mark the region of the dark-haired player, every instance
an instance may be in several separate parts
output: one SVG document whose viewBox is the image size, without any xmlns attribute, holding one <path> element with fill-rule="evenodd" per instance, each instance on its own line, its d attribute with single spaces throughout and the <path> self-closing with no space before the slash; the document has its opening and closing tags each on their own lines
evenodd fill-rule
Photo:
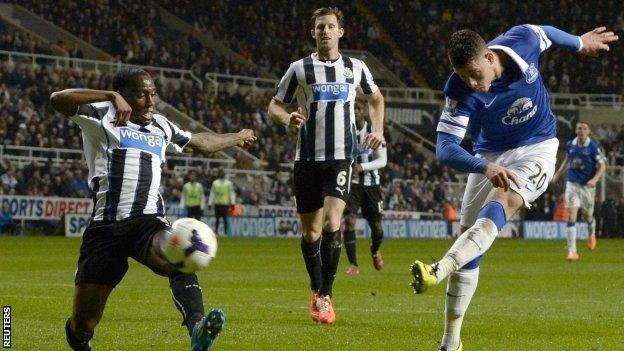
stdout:
<svg viewBox="0 0 624 351">
<path fill-rule="evenodd" d="M 338 44 L 344 33 L 342 12 L 335 7 L 316 9 L 311 18 L 311 35 L 316 40 L 317 52 L 292 63 L 281 80 L 276 93 L 269 105 L 268 114 L 278 123 L 299 129 L 294 169 L 294 189 L 298 214 L 302 223 L 301 249 L 310 279 L 312 292 L 310 300 L 309 311 L 313 320 L 328 324 L 335 322 L 335 314 L 331 300 L 333 283 L 341 251 L 340 222 L 349 192 L 351 175 L 351 165 L 356 147 L 354 107 L 356 88 L 360 87 L 368 99 L 371 112 L 372 130 L 364 142 L 365 147 L 375 149 L 383 143 L 383 127 L 384 99 L 364 61 L 340 55 Z M 298 106 L 297 112 L 288 112 L 287 107 L 296 99 Z"/>
<path fill-rule="evenodd" d="M 66 324 L 67 341 L 73 350 L 90 350 L 94 331 L 102 316 L 106 302 L 112 290 L 122 279 L 127 271 L 129 257 L 145 265 L 157 274 L 168 277 L 175 305 L 183 315 L 183 324 L 187 326 L 193 351 L 208 350 L 222 327 L 226 317 L 219 308 L 205 315 L 200 286 L 196 275 L 178 272 L 164 257 L 160 248 L 163 237 L 170 226 L 164 215 L 164 202 L 158 190 L 161 178 L 161 165 L 165 160 L 165 150 L 181 152 L 187 146 L 200 153 L 211 153 L 233 146 L 246 146 L 256 139 L 252 130 L 245 130 L 230 134 L 190 133 L 182 130 L 163 116 L 154 112 L 157 96 L 154 82 L 148 73 L 139 69 L 123 69 L 114 75 L 112 91 L 81 89 L 71 89 L 55 92 L 50 97 L 52 107 L 79 125 L 83 133 L 84 153 L 89 169 L 89 184 L 93 192 L 94 208 L 91 220 L 84 233 L 75 279 L 73 312 Z"/>
<path fill-rule="evenodd" d="M 384 265 L 383 257 L 380 248 L 383 238 L 382 218 L 383 206 L 383 201 L 380 182 L 379 170 L 387 165 L 387 147 L 383 144 L 374 150 L 364 147 L 363 142 L 371 131 L 371 123 L 366 120 L 366 113 L 365 106 L 358 98 L 355 107 L 357 149 L 355 161 L 352 166 L 352 181 L 350 194 L 344 212 L 345 216 L 344 245 L 350 265 L 346 272 L 350 275 L 356 275 L 360 273 L 357 261 L 355 229 L 357 214 L 360 209 L 371 230 L 371 244 L 370 249 L 373 265 L 376 270 L 381 270 Z"/>
<path fill-rule="evenodd" d="M 470 173 L 463 199 L 461 217 L 462 234 L 442 259 L 431 265 L 416 260 L 412 266 L 413 286 L 416 293 L 421 293 L 449 277 L 446 299 L 445 330 L 439 350 L 461 350 L 460 331 L 464 314 L 477 286 L 480 258 L 491 245 L 508 218 L 523 206 L 527 207 L 545 191 L 555 171 L 556 154 L 559 143 L 556 137 L 556 121 L 550 106 L 550 99 L 539 70 L 540 54 L 554 44 L 587 55 L 597 55 L 600 51 L 609 49 L 608 43 L 618 40 L 617 36 L 601 27 L 580 36 L 572 35 L 550 26 L 518 25 L 486 44 L 480 35 L 470 30 L 462 30 L 452 34 L 448 47 L 448 53 L 454 72 L 445 85 L 446 104 L 437 128 L 438 133 L 436 155 L 441 162 L 461 171 Z M 469 127 L 477 156 L 472 156 L 459 145 Z"/>
</svg>

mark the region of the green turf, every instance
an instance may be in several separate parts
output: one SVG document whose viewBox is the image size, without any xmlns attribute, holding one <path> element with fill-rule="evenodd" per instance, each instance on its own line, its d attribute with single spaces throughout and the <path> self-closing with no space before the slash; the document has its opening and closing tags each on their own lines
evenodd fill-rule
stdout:
<svg viewBox="0 0 624 351">
<path fill-rule="evenodd" d="M 227 312 L 227 324 L 213 349 L 222 350 L 435 350 L 443 330 L 444 284 L 423 295 L 413 295 L 409 286 L 408 264 L 415 258 L 427 260 L 442 255 L 452 241 L 404 240 L 388 240 L 383 245 L 386 267 L 381 273 L 373 270 L 367 251 L 367 241 L 359 240 L 361 275 L 354 277 L 345 275 L 346 259 L 344 254 L 334 288 L 337 323 L 332 326 L 315 325 L 307 315 L 308 283 L 297 240 L 281 239 L 222 239 L 220 243 L 218 258 L 209 268 L 199 274 L 207 307 L 220 306 Z M 501 240 L 496 243 L 482 263 L 480 285 L 464 323 L 464 350 L 624 350 L 624 333 L 621 325 L 624 314 L 624 267 L 622 259 L 624 241 L 600 240 L 597 252 L 580 251 L 581 260 L 573 263 L 565 261 L 564 242 Z M 71 309 L 74 271 L 80 240 L 75 239 L 40 237 L 14 238 L 0 237 L 0 303 L 12 306 L 13 348 L 17 350 L 66 350 L 63 327 Z M 139 264 L 132 264 L 129 273 L 112 295 L 94 342 L 95 350 L 188 350 L 188 338 L 172 303 L 166 279 L 156 276 Z"/>
</svg>

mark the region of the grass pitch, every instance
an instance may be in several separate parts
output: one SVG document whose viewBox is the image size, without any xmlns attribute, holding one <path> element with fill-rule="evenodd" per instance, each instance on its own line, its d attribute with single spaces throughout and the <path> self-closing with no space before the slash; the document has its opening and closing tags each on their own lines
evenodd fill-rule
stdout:
<svg viewBox="0 0 624 351">
<path fill-rule="evenodd" d="M 451 244 L 450 240 L 388 240 L 382 245 L 386 266 L 382 272 L 373 270 L 366 240 L 357 240 L 361 274 L 355 277 L 345 275 L 347 261 L 344 252 L 334 288 L 337 323 L 331 327 L 314 324 L 307 315 L 308 280 L 300 253 L 299 241 L 289 239 L 221 239 L 216 261 L 199 275 L 203 288 L 206 307 L 219 306 L 227 313 L 227 323 L 213 350 L 436 350 L 442 333 L 445 283 L 422 295 L 414 295 L 408 285 L 411 278 L 407 268 L 414 259 L 439 258 Z M 565 242 L 543 241 L 498 240 L 482 262 L 479 287 L 465 319 L 462 337 L 465 350 L 624 350 L 624 330 L 621 323 L 624 316 L 624 263 L 622 259 L 624 241 L 600 240 L 596 252 L 580 251 L 581 260 L 573 263 L 565 261 Z M 0 238 L 0 303 L 12 306 L 12 343 L 15 350 L 66 350 L 64 324 L 71 311 L 74 273 L 80 240 L 55 237 Z M 131 260 L 131 267 L 123 282 L 113 291 L 94 341 L 94 350 L 190 350 L 186 329 L 180 326 L 181 318 L 172 303 L 167 281 Z"/>
</svg>

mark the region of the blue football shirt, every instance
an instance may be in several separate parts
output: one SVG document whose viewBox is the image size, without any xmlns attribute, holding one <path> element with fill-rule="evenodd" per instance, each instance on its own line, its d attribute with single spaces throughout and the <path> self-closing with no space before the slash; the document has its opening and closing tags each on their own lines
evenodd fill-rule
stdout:
<svg viewBox="0 0 624 351">
<path fill-rule="evenodd" d="M 566 150 L 570 166 L 567 175 L 567 180 L 574 183 L 585 184 L 596 174 L 599 162 L 605 162 L 606 159 L 599 144 L 588 137 L 584 144 L 579 143 L 578 138 L 576 138 L 566 143 Z"/>
<path fill-rule="evenodd" d="M 445 83 L 444 92 L 447 100 L 436 131 L 451 134 L 463 139 L 468 128 L 472 134 L 474 151 L 479 153 L 505 151 L 525 145 L 534 144 L 556 136 L 556 119 L 550 107 L 550 99 L 539 70 L 539 55 L 553 44 L 540 27 L 533 25 L 519 25 L 512 28 L 487 44 L 488 48 L 503 51 L 510 57 L 501 78 L 493 82 L 489 91 L 484 93 L 473 90 L 454 72 Z"/>
</svg>

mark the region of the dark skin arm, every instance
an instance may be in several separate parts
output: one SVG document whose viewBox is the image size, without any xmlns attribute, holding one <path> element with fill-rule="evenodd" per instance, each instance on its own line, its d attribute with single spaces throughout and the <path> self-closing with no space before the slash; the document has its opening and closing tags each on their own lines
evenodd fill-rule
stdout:
<svg viewBox="0 0 624 351">
<path fill-rule="evenodd" d="M 111 101 L 116 110 L 116 121 L 127 121 L 130 117 L 132 112 L 131 108 L 122 95 L 114 91 L 110 91 L 86 89 L 67 89 L 61 91 L 53 92 L 50 97 L 50 101 L 53 108 L 57 111 L 66 116 L 72 116 L 76 113 L 79 106 L 91 103 L 105 101 Z"/>
<path fill-rule="evenodd" d="M 248 129 L 244 129 L 236 133 L 219 134 L 206 132 L 193 134 L 190 141 L 185 148 L 190 148 L 192 151 L 204 154 L 211 154 L 221 150 L 235 146 L 244 147 L 251 145 L 257 138 L 254 134 L 253 130 Z"/>
</svg>

